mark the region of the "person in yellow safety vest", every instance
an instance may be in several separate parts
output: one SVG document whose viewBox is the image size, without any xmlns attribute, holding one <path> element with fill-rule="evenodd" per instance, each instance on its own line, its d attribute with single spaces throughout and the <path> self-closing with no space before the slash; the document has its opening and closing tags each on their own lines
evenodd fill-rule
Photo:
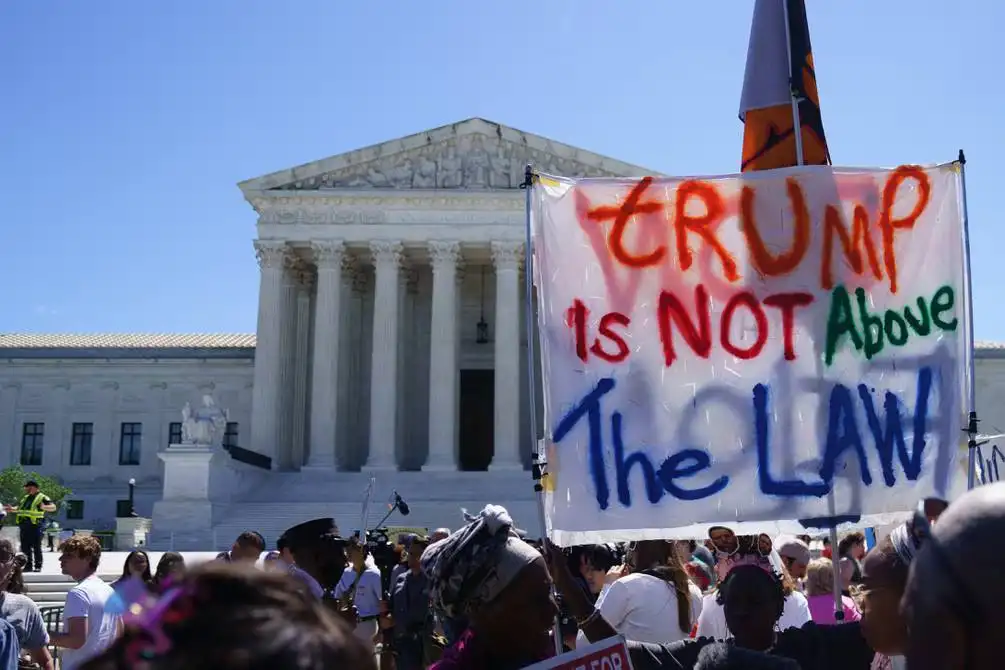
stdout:
<svg viewBox="0 0 1005 670">
<path fill-rule="evenodd" d="M 57 510 L 56 505 L 44 494 L 40 492 L 37 482 L 33 480 L 29 480 L 24 484 L 25 494 L 17 506 L 6 505 L 4 509 L 9 513 L 15 513 L 15 520 L 19 528 L 20 534 L 21 552 L 26 556 L 28 561 L 24 571 L 41 572 L 43 558 L 41 542 L 44 529 L 43 521 L 45 512 L 53 513 Z"/>
</svg>

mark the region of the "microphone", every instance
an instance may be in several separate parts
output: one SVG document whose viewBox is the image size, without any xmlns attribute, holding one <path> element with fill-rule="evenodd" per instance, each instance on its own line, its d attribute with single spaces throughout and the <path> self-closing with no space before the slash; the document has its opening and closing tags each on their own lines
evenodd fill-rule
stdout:
<svg viewBox="0 0 1005 670">
<path fill-rule="evenodd" d="M 774 656 L 741 648 L 734 645 L 720 642 L 707 645 L 701 649 L 694 666 L 694 670 L 799 670 L 799 665 L 796 661 L 784 657 Z"/>
<path fill-rule="evenodd" d="M 410 513 L 410 509 L 406 501 L 395 491 L 393 494 L 394 498 L 394 507 L 396 507 L 403 516 L 408 516 Z"/>
</svg>

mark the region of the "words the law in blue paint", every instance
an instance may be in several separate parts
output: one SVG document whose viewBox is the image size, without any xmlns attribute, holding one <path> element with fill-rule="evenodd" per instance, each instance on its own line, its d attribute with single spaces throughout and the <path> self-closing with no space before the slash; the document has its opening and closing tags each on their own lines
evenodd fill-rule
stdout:
<svg viewBox="0 0 1005 670">
<path fill-rule="evenodd" d="M 921 476 L 933 374 L 930 367 L 922 367 L 917 373 L 913 417 L 905 417 L 903 401 L 891 390 L 879 395 L 864 383 L 852 388 L 838 383 L 831 388 L 827 406 L 827 431 L 817 479 L 811 481 L 777 478 L 772 474 L 770 417 L 771 413 L 771 393 L 768 384 L 756 384 L 752 390 L 752 408 L 759 489 L 764 495 L 788 497 L 823 497 L 831 490 L 838 466 L 849 452 L 857 458 L 862 485 L 873 486 L 876 463 L 883 486 L 892 487 L 898 482 L 898 467 L 906 481 L 915 481 Z M 606 407 L 605 398 L 616 386 L 615 378 L 605 376 L 562 417 L 553 430 L 552 440 L 558 446 L 578 427 L 587 432 L 588 464 L 598 506 L 602 511 L 610 508 L 612 488 L 610 474 L 613 469 L 613 488 L 618 501 L 623 507 L 632 507 L 637 499 L 632 493 L 643 493 L 650 504 L 657 504 L 667 495 L 682 501 L 701 500 L 718 494 L 730 484 L 729 475 L 716 476 L 712 454 L 706 449 L 683 445 L 671 451 L 661 463 L 655 463 L 649 456 L 650 450 L 660 450 L 660 445 L 625 445 L 626 418 L 619 410 Z M 633 490 L 631 483 L 640 477 L 642 490 Z M 910 421 L 910 429 L 905 431 L 905 420 Z M 865 416 L 865 425 L 861 425 L 860 414 Z"/>
</svg>

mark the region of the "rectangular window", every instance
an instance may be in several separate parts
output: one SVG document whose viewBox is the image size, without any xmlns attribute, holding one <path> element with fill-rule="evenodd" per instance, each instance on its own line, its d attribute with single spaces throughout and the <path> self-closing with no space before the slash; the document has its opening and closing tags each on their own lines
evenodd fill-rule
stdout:
<svg viewBox="0 0 1005 670">
<path fill-rule="evenodd" d="M 21 453 L 20 461 L 22 465 L 29 466 L 42 466 L 44 433 L 44 423 L 36 422 L 28 423 L 27 421 L 23 426 Z"/>
<path fill-rule="evenodd" d="M 238 446 L 239 426 L 238 422 L 227 422 L 223 439 L 222 445 L 224 449 L 228 449 Z"/>
<path fill-rule="evenodd" d="M 126 518 L 130 517 L 133 510 L 133 506 L 128 499 L 116 501 L 116 518 Z"/>
<path fill-rule="evenodd" d="M 169 427 L 168 446 L 175 444 L 181 444 L 182 440 L 182 422 L 170 422 Z"/>
<path fill-rule="evenodd" d="M 91 461 L 93 434 L 93 423 L 88 422 L 72 423 L 72 436 L 70 458 L 70 466 L 87 466 L 91 465 Z"/>
<path fill-rule="evenodd" d="M 140 465 L 142 435 L 142 424 L 137 422 L 123 422 L 121 426 L 119 461 L 119 465 Z"/>
<path fill-rule="evenodd" d="M 84 518 L 84 502 L 79 500 L 69 500 L 64 502 L 67 520 L 80 520 Z"/>
</svg>

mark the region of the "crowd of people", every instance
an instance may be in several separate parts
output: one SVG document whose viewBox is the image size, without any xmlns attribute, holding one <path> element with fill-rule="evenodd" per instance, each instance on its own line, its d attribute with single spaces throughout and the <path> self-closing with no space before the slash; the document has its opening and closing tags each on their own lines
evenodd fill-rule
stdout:
<svg viewBox="0 0 1005 670">
<path fill-rule="evenodd" d="M 366 668 L 386 670 L 516 670 L 554 656 L 557 645 L 568 650 L 617 635 L 624 637 L 634 670 L 740 668 L 823 670 L 982 670 L 1000 667 L 994 629 L 999 593 L 994 542 L 1005 522 L 1005 483 L 980 487 L 951 504 L 925 500 L 916 513 L 867 552 L 863 535 L 854 532 L 842 539 L 836 551 L 815 556 L 806 537 L 739 536 L 726 527 L 713 528 L 701 542 L 663 540 L 564 548 L 526 541 L 504 508 L 489 506 L 458 530 L 404 538 L 397 548 L 401 563 L 381 571 L 364 542 L 341 536 L 332 518 L 309 521 L 285 531 L 271 552 L 260 533 L 245 532 L 213 562 L 187 567 L 181 554 L 165 553 L 154 568 L 142 549 L 128 554 L 119 579 L 111 586 L 97 576 L 102 547 L 94 537 L 74 536 L 60 547 L 60 565 L 76 583 L 67 595 L 61 631 L 47 631 L 36 605 L 24 595 L 21 574 L 28 562 L 7 539 L 0 542 L 0 669 L 33 666 L 53 670 L 55 646 L 63 670 L 183 669 L 188 670 Z"/>
</svg>

